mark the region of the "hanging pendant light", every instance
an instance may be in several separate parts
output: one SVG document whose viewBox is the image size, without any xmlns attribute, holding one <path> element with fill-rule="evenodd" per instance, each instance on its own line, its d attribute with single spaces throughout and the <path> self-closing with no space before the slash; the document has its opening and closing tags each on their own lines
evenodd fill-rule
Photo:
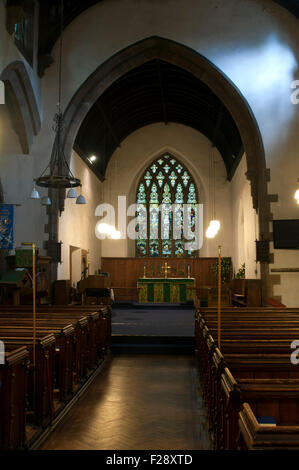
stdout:
<svg viewBox="0 0 299 470">
<path fill-rule="evenodd" d="M 30 199 L 40 199 L 40 196 L 35 186 L 35 183 L 34 186 L 30 196 Z"/>
<path fill-rule="evenodd" d="M 217 234 L 220 228 L 220 224 L 219 220 L 212 220 L 210 223 L 210 227 L 212 227 L 212 228 L 215 232 Z"/>
<path fill-rule="evenodd" d="M 80 194 L 77 198 L 76 203 L 77 204 L 82 205 L 86 204 L 86 201 L 83 195 Z"/>
<path fill-rule="evenodd" d="M 70 188 L 72 189 L 69 189 L 67 194 L 67 198 L 74 199 L 78 198 L 77 197 L 77 193 L 75 189 L 74 188 Z"/>
<path fill-rule="evenodd" d="M 210 225 L 206 231 L 206 237 L 209 238 L 214 238 L 216 234 L 214 230 L 213 230 Z"/>
<path fill-rule="evenodd" d="M 85 198 L 81 193 L 81 184 L 80 187 L 80 194 L 77 198 L 76 200 L 76 204 L 82 205 L 86 204 L 86 202 Z"/>
<path fill-rule="evenodd" d="M 41 202 L 43 206 L 50 206 L 51 204 L 51 199 L 47 196 L 43 197 L 42 196 Z"/>
<path fill-rule="evenodd" d="M 53 129 L 56 134 L 53 153 L 49 163 L 40 177 L 35 180 L 36 184 L 41 187 L 62 189 L 60 188 L 73 188 L 81 185 L 81 181 L 73 175 L 67 162 L 64 154 L 62 138 L 63 124 L 64 121 L 61 106 L 62 58 L 62 47 L 63 25 L 63 13 L 64 5 L 63 0 L 61 0 L 60 48 L 59 59 L 59 91 L 58 110 L 54 118 L 54 124 Z M 69 196 L 73 198 L 77 197 L 77 195 Z"/>
</svg>

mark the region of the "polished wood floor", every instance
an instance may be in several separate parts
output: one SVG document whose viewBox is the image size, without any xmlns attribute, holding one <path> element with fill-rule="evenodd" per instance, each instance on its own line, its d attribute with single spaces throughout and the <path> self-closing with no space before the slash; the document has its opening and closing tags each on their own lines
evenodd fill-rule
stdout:
<svg viewBox="0 0 299 470">
<path fill-rule="evenodd" d="M 170 449 L 176 450 L 209 449 L 205 413 L 198 390 L 198 382 L 196 370 L 192 356 L 160 355 L 128 355 L 113 357 L 80 400 L 44 444 L 41 449 L 56 450 L 64 449 L 73 450 L 129 450 Z"/>
</svg>

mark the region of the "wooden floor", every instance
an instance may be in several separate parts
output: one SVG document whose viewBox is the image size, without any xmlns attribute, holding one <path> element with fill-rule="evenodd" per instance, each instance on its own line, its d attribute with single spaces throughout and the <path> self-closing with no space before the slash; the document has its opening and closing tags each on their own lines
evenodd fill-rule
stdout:
<svg viewBox="0 0 299 470">
<path fill-rule="evenodd" d="M 171 355 L 127 355 L 113 357 L 85 394 L 41 448 L 55 450 L 63 449 L 74 450 L 128 450 L 171 449 L 176 450 L 209 449 L 208 435 L 206 429 L 205 411 L 202 405 L 198 389 L 197 373 L 192 357 Z"/>
</svg>

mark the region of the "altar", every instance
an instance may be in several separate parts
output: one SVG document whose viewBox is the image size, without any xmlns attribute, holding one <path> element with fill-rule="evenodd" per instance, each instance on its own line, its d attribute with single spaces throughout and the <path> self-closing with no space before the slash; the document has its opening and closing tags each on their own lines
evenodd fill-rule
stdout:
<svg viewBox="0 0 299 470">
<path fill-rule="evenodd" d="M 145 303 L 149 302 L 156 303 L 179 303 L 193 300 L 194 296 L 195 278 L 139 278 L 137 283 L 138 291 L 138 298 L 140 303 Z"/>
</svg>

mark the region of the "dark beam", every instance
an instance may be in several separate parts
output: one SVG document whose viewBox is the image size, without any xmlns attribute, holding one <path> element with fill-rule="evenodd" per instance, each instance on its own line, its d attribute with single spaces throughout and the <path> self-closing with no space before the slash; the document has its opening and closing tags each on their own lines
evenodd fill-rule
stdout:
<svg viewBox="0 0 299 470">
<path fill-rule="evenodd" d="M 105 123 L 117 147 L 120 147 L 120 141 L 111 124 L 101 104 L 99 100 L 96 103 L 97 108 L 98 108 Z"/>
<path fill-rule="evenodd" d="M 224 107 L 223 106 L 222 102 L 220 102 L 217 114 L 217 118 L 213 133 L 212 140 L 213 145 L 215 146 L 217 138 L 217 136 L 219 132 L 222 120 Z"/>
<path fill-rule="evenodd" d="M 163 81 L 161 71 L 161 65 L 159 60 L 156 60 L 157 69 L 159 86 L 160 86 L 160 91 L 162 108 L 163 116 L 164 123 L 167 124 L 168 122 L 167 112 L 165 98 L 164 92 Z"/>
</svg>

